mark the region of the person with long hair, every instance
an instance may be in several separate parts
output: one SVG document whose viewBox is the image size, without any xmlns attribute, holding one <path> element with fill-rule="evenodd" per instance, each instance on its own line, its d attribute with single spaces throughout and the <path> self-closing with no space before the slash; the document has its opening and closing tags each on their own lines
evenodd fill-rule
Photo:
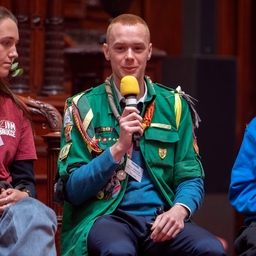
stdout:
<svg viewBox="0 0 256 256">
<path fill-rule="evenodd" d="M 32 127 L 29 114 L 25 106 L 15 95 L 9 88 L 7 80 L 14 59 L 18 57 L 16 46 L 19 40 L 18 25 L 16 17 L 7 9 L 0 6 L 0 256 L 13 255 L 23 255 L 52 256 L 56 255 L 55 236 L 57 228 L 57 222 L 55 212 L 35 198 L 37 197 L 33 163 L 37 158 Z"/>
</svg>

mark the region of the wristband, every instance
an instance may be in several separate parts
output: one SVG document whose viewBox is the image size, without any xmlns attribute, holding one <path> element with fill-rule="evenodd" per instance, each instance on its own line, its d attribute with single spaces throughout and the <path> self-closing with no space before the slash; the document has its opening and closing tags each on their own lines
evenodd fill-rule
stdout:
<svg viewBox="0 0 256 256">
<path fill-rule="evenodd" d="M 26 189 L 23 189 L 22 191 L 27 193 L 29 196 L 30 197 L 32 197 L 32 195 L 30 191 Z"/>
</svg>

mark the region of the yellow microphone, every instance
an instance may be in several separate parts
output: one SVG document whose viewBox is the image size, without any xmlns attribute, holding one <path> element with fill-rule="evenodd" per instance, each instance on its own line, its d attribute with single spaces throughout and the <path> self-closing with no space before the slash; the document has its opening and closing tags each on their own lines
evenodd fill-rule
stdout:
<svg viewBox="0 0 256 256">
<path fill-rule="evenodd" d="M 126 106 L 132 106 L 137 108 L 137 96 L 139 93 L 140 92 L 138 83 L 137 79 L 133 76 L 125 76 L 121 79 L 120 86 L 120 91 L 121 95 L 125 98 L 126 104 Z M 132 142 L 133 140 L 134 148 L 135 150 L 139 150 L 140 138 L 140 134 L 137 132 L 133 134 Z"/>
<path fill-rule="evenodd" d="M 137 107 L 137 98 L 136 98 L 140 91 L 139 92 L 139 87 L 137 79 L 133 76 L 124 76 L 121 80 L 120 87 L 120 91 L 121 95 L 125 98 L 126 102 L 126 106 L 132 106 Z"/>
</svg>

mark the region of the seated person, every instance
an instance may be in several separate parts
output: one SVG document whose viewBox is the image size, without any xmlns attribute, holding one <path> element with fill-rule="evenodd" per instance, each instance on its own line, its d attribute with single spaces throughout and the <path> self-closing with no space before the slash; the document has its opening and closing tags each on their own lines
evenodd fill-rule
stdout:
<svg viewBox="0 0 256 256">
<path fill-rule="evenodd" d="M 243 140 L 231 173 L 231 178 L 229 192 L 229 199 L 232 206 L 240 213 L 246 216 L 245 222 L 246 226 L 242 227 L 239 231 L 238 236 L 235 242 L 235 250 L 238 255 L 256 255 L 256 196 L 255 198 L 256 190 L 256 118 L 254 118 L 249 124 L 246 128 Z"/>
<path fill-rule="evenodd" d="M 5 8 L 0 6 L 0 104 L 1 108 L 0 113 L 0 256 L 15 255 L 52 256 L 56 256 L 55 238 L 55 234 L 57 227 L 57 221 L 54 211 L 36 199 L 36 191 L 33 165 L 33 161 L 37 159 L 32 128 L 29 118 L 29 114 L 24 106 L 10 90 L 4 78 L 8 76 L 13 60 L 18 57 L 16 46 L 19 40 L 17 21 L 11 12 Z"/>
<path fill-rule="evenodd" d="M 149 29 L 145 21 L 136 15 L 125 14 L 114 18 L 108 28 L 103 49 L 105 57 L 111 64 L 112 74 L 103 84 L 68 99 L 66 103 L 58 167 L 60 177 L 64 184 L 64 195 L 65 199 L 61 243 L 61 256 L 74 255 L 110 255 L 114 256 L 133 255 L 187 255 L 191 256 L 208 255 L 227 255 L 220 241 L 210 233 L 190 221 L 194 213 L 201 205 L 204 194 L 204 173 L 193 137 L 193 125 L 188 102 L 177 91 L 151 81 L 145 74 L 146 65 L 152 54 Z M 126 107 L 123 97 L 134 93 L 136 95 Z M 134 105 L 138 105 L 138 110 Z"/>
</svg>

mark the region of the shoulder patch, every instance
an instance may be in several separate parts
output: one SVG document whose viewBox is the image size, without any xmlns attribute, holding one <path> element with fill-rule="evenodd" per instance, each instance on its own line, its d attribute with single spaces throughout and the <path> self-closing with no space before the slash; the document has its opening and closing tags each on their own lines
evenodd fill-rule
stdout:
<svg viewBox="0 0 256 256">
<path fill-rule="evenodd" d="M 59 156 L 59 160 L 63 160 L 68 156 L 70 148 L 72 144 L 73 143 L 68 143 L 64 145 L 60 151 Z"/>
</svg>

